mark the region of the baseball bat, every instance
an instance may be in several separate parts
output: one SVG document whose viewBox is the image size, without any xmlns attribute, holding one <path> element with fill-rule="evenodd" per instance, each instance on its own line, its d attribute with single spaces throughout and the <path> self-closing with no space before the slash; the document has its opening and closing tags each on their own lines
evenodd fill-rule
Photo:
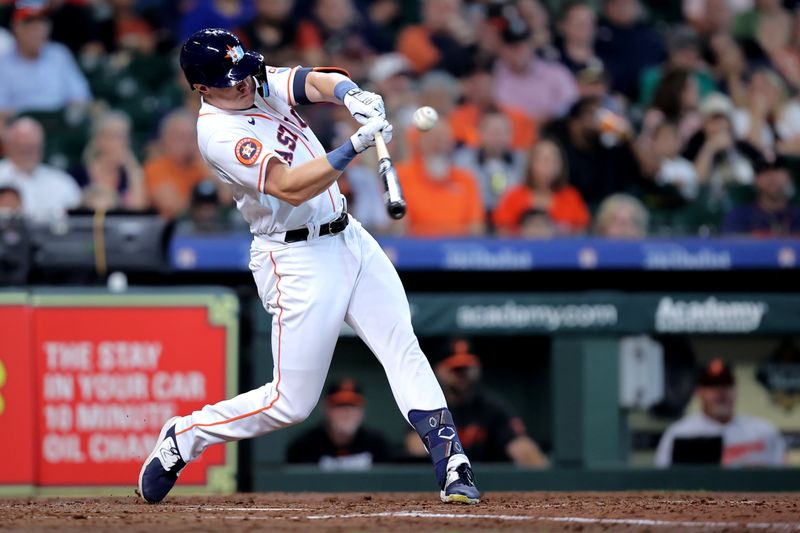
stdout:
<svg viewBox="0 0 800 533">
<path fill-rule="evenodd" d="M 380 131 L 375 137 L 377 155 L 379 160 L 378 165 L 379 173 L 383 180 L 384 186 L 384 199 L 389 216 L 394 219 L 400 219 L 406 214 L 406 203 L 403 197 L 400 183 L 398 177 L 394 168 L 385 142 Z"/>
</svg>

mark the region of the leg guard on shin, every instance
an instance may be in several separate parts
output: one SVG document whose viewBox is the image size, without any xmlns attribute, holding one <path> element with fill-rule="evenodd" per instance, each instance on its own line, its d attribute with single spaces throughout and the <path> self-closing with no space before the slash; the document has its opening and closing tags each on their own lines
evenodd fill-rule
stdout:
<svg viewBox="0 0 800 533">
<path fill-rule="evenodd" d="M 440 487 L 444 487 L 446 480 L 449 458 L 458 455 L 463 456 L 463 462 L 468 463 L 458 436 L 451 413 L 446 407 L 437 410 L 429 411 L 413 410 L 409 412 L 409 420 L 413 425 L 430 455 Z"/>
</svg>

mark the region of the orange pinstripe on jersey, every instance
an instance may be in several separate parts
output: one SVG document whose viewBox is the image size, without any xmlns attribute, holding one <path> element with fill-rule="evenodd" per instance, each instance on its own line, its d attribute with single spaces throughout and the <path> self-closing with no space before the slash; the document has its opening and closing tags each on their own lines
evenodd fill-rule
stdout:
<svg viewBox="0 0 800 533">
<path fill-rule="evenodd" d="M 176 433 L 176 437 L 197 427 L 209 427 L 227 424 L 239 420 L 253 416 L 271 409 L 276 402 L 280 399 L 281 367 L 281 350 L 282 328 L 282 321 L 283 309 L 280 302 L 282 294 L 280 288 L 281 276 L 277 272 L 277 265 L 272 252 L 270 252 L 270 258 L 273 265 L 273 271 L 277 278 L 276 289 L 278 293 L 276 304 L 279 310 L 278 319 L 277 373 L 278 375 L 275 388 L 276 394 L 275 398 L 266 406 L 260 409 L 235 417 L 217 422 L 205 424 L 194 424 Z"/>
</svg>

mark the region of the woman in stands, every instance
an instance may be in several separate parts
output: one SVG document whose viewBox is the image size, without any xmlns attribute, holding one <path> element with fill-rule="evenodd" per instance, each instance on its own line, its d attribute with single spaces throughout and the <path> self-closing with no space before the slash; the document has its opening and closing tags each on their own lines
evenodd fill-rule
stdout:
<svg viewBox="0 0 800 533">
<path fill-rule="evenodd" d="M 553 140 L 543 139 L 534 145 L 529 153 L 529 160 L 524 183 L 510 188 L 500 199 L 493 213 L 493 221 L 499 235 L 518 235 L 521 224 L 531 210 L 547 213 L 552 221 L 556 234 L 567 235 L 583 233 L 588 226 L 590 217 L 586 204 L 577 189 L 567 184 L 567 171 L 565 159 L 559 146 Z"/>
<path fill-rule="evenodd" d="M 83 164 L 71 173 L 84 191 L 84 207 L 94 210 L 109 210 L 119 208 L 129 210 L 144 210 L 147 205 L 141 166 L 133 152 L 130 142 L 130 133 L 131 125 L 129 117 L 122 112 L 110 111 L 98 117 L 93 124 L 91 137 L 83 156 Z"/>
</svg>

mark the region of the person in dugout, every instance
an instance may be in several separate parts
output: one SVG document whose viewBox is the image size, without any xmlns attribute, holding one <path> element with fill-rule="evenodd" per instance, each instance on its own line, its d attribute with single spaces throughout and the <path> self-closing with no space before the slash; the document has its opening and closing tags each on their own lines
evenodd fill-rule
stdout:
<svg viewBox="0 0 800 533">
<path fill-rule="evenodd" d="M 382 434 L 363 425 L 365 410 L 365 398 L 358 384 L 352 378 L 344 378 L 332 384 L 326 392 L 325 400 L 324 421 L 293 440 L 289 447 L 287 459 L 289 463 L 317 463 L 322 470 L 369 470 L 374 463 L 387 462 L 390 457 L 389 444 Z"/>
<path fill-rule="evenodd" d="M 513 462 L 516 466 L 541 468 L 550 465 L 548 460 L 531 437 L 527 435 L 523 422 L 500 400 L 481 386 L 481 361 L 472 351 L 469 342 L 464 339 L 457 339 L 451 342 L 445 356 L 434 365 L 434 370 L 444 392 L 447 402 L 457 421 L 457 431 L 465 450 L 475 462 Z M 426 453 L 423 447 L 414 442 L 415 433 L 407 435 L 405 445 L 406 453 L 413 457 L 425 457 Z"/>
</svg>

